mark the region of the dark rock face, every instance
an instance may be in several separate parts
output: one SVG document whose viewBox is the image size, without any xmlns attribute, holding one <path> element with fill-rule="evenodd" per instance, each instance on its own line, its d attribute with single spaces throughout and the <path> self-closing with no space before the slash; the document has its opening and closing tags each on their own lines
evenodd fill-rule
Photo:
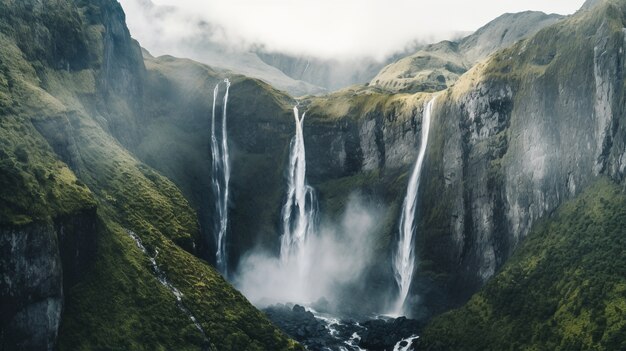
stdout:
<svg viewBox="0 0 626 351">
<path fill-rule="evenodd" d="M 270 319 L 283 331 L 295 339 L 303 343 L 310 349 L 321 349 L 337 342 L 330 335 L 324 324 L 315 318 L 313 313 L 306 311 L 303 306 L 296 305 L 292 308 L 282 305 L 275 305 L 264 310 Z"/>
<path fill-rule="evenodd" d="M 0 298 L 1 303 L 0 312 L 0 347 L 9 350 L 54 350 L 64 303 L 64 289 L 75 283 L 93 260 L 95 249 L 96 216 L 95 209 L 88 209 L 80 213 L 57 217 L 53 224 L 45 223 L 35 223 L 19 227 L 0 227 Z"/>
<path fill-rule="evenodd" d="M 52 225 L 43 224 L 33 224 L 19 228 L 0 228 L 0 261 L 2 268 L 0 272 L 1 327 L 0 344 L 3 349 L 12 350 L 16 349 L 27 350 L 53 350 L 56 342 L 63 304 L 63 281 L 61 261 L 56 233 Z"/>
<path fill-rule="evenodd" d="M 368 350 L 392 350 L 399 341 L 417 335 L 424 325 L 416 320 L 406 319 L 404 316 L 399 318 L 390 320 L 374 320 L 361 323 L 365 330 L 360 333 L 361 337 L 360 346 Z"/>
<path fill-rule="evenodd" d="M 423 260 L 435 262 L 442 271 L 452 273 L 451 286 L 443 289 L 453 293 L 451 301 L 463 302 L 499 269 L 538 219 L 551 214 L 560 204 L 578 194 L 600 174 L 621 182 L 624 176 L 624 143 L 623 95 L 624 31 L 611 31 L 606 19 L 580 27 L 593 39 L 578 42 L 576 34 L 565 36 L 568 27 L 552 26 L 540 32 L 525 43 L 518 44 L 496 56 L 480 74 L 487 78 L 466 88 L 456 88 L 443 94 L 438 100 L 433 119 L 432 140 L 427 156 L 420 213 L 437 215 L 429 219 L 423 217 L 420 228 L 424 236 L 420 249 Z M 517 73 L 529 71 L 539 63 L 534 59 L 548 55 L 555 58 L 541 68 L 541 74 L 531 74 L 521 79 L 510 78 Z M 518 57 L 519 61 L 507 63 L 509 57 Z M 420 286 L 419 276 L 414 288 Z"/>
</svg>

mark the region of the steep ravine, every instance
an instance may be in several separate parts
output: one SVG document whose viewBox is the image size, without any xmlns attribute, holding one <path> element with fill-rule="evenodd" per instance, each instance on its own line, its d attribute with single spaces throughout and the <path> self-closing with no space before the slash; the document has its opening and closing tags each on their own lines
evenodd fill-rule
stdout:
<svg viewBox="0 0 626 351">
<path fill-rule="evenodd" d="M 427 153 L 419 203 L 418 249 L 421 260 L 411 293 L 422 297 L 414 309 L 414 317 L 425 318 L 464 302 L 501 268 L 537 219 L 548 215 L 562 203 L 580 192 L 601 173 L 620 181 L 624 171 L 624 135 L 621 121 L 623 37 L 620 6 L 609 3 L 576 14 L 542 30 L 530 38 L 498 53 L 465 74 L 451 89 L 441 92 L 434 109 L 430 144 Z M 398 213 L 410 168 L 415 160 L 423 106 L 430 94 L 389 94 L 372 87 L 354 87 L 320 97 L 305 98 L 299 102 L 308 115 L 305 126 L 309 183 L 319 190 L 321 216 L 331 218 L 341 215 L 351 193 L 358 192 L 384 209 L 383 228 L 375 240 L 376 256 L 365 291 L 394 291 L 388 261 L 397 228 Z M 259 244 L 277 253 L 280 207 L 289 138 L 291 98 L 255 80 L 233 79 L 229 130 L 232 135 L 233 163 L 232 242 L 233 266 L 242 254 Z M 231 74 L 214 72 L 185 60 L 146 57 L 150 74 L 175 83 L 194 92 L 166 104 L 155 103 L 153 108 L 161 126 L 142 139 L 148 142 L 164 130 L 189 130 L 161 148 L 144 147 L 139 154 L 178 183 L 190 195 L 197 189 L 208 189 L 208 169 L 189 182 L 182 178 L 199 168 L 184 162 L 174 169 L 167 160 L 194 156 L 200 163 L 208 146 L 201 137 L 191 144 L 187 136 L 198 137 L 191 129 L 208 130 L 208 109 L 184 110 L 173 124 L 167 111 L 188 101 L 193 106 L 208 106 L 210 90 L 201 88 Z M 359 301 L 347 309 L 373 310 L 385 303 L 373 297 L 366 303 Z M 203 224 L 209 216 L 205 193 L 197 202 Z M 166 150 L 172 145 L 194 151 L 190 153 Z M 207 79 L 186 72 L 205 69 Z"/>
<path fill-rule="evenodd" d="M 228 128 L 232 163 L 232 197 L 230 205 L 229 265 L 236 271 L 239 258 L 257 246 L 278 255 L 282 197 L 293 122 L 291 109 L 296 102 L 306 114 L 307 181 L 318 191 L 323 222 L 340 218 L 354 192 L 381 212 L 380 227 L 372 241 L 374 255 L 362 284 L 349 289 L 335 308 L 346 314 L 377 312 L 388 302 L 384 293 L 395 294 L 390 257 L 396 238 L 401 202 L 418 149 L 424 105 L 434 94 L 390 94 L 374 87 L 353 87 L 324 96 L 296 100 L 260 81 L 168 56 L 155 58 L 139 48 L 125 28 L 123 12 L 116 1 L 60 1 L 54 11 L 38 1 L 15 2 L 0 0 L 0 112 L 0 185 L 0 250 L 3 269 L 0 290 L 3 298 L 1 345 L 34 349 L 109 348 L 161 348 L 238 350 L 299 349 L 200 257 L 214 263 L 209 136 L 212 89 L 219 80 L 231 79 Z M 417 229 L 418 267 L 409 296 L 413 317 L 424 320 L 464 303 L 499 272 L 539 220 L 549 220 L 556 209 L 604 177 L 609 184 L 602 189 L 620 190 L 626 166 L 624 96 L 625 2 L 608 0 L 587 8 L 490 57 L 460 77 L 452 88 L 437 93 L 420 188 Z M 136 232 L 150 253 L 159 251 L 159 265 L 183 295 L 183 301 L 207 333 L 209 345 L 151 271 L 150 262 L 124 230 Z M 32 36 L 31 29 L 48 35 L 32 43 L 20 39 Z M 67 37 L 65 46 L 48 47 L 57 37 Z"/>
</svg>

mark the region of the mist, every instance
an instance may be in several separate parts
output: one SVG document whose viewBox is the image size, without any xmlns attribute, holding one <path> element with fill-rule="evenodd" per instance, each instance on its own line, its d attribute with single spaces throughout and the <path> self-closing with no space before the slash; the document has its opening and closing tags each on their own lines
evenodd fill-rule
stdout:
<svg viewBox="0 0 626 351">
<path fill-rule="evenodd" d="M 278 303 L 297 303 L 310 305 L 320 301 L 327 301 L 329 306 L 336 306 L 347 292 L 365 282 L 366 273 L 373 260 L 376 236 L 380 231 L 380 218 L 384 211 L 380 208 L 368 203 L 359 195 L 352 195 L 343 214 L 337 222 L 321 223 L 319 232 L 309 237 L 305 245 L 303 259 L 299 261 L 282 262 L 278 256 L 260 249 L 254 250 L 243 256 L 240 262 L 239 271 L 234 280 L 234 285 L 259 308 Z"/>
<path fill-rule="evenodd" d="M 177 54 L 167 50 L 177 50 L 178 44 L 197 36 L 208 37 L 213 43 L 232 48 L 244 49 L 252 45 L 261 45 L 269 50 L 294 55 L 303 55 L 329 59 L 351 59 L 363 57 L 382 59 L 400 50 L 413 40 L 433 42 L 449 38 L 456 33 L 474 31 L 491 20 L 506 12 L 518 12 L 528 10 L 542 11 L 548 13 L 571 14 L 581 6 L 584 0 L 521 1 L 499 0 L 480 0 L 471 2 L 460 0 L 426 1 L 393 0 L 389 1 L 335 0 L 306 1 L 298 0 L 241 0 L 219 1 L 183 0 L 130 0 L 120 0 L 127 14 L 127 22 L 132 34 L 149 50 L 163 54 Z"/>
</svg>

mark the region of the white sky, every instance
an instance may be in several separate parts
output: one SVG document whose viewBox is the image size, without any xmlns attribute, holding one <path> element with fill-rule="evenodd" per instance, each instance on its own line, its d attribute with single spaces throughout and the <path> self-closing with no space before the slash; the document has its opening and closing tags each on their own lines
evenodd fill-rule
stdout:
<svg viewBox="0 0 626 351">
<path fill-rule="evenodd" d="M 197 34 L 191 24 L 198 20 L 204 20 L 223 29 L 213 40 L 239 45 L 261 43 L 274 50 L 297 54 L 309 54 L 322 57 L 353 57 L 366 56 L 381 57 L 401 49 L 409 42 L 415 39 L 434 41 L 448 37 L 452 33 L 462 31 L 473 31 L 505 12 L 517 12 L 527 10 L 536 10 L 548 13 L 571 14 L 581 7 L 585 0 L 270 0 L 151 0 L 158 5 L 169 5 L 177 8 L 176 15 L 160 22 L 154 22 L 141 14 L 136 2 L 141 0 L 120 0 L 127 13 L 127 21 L 133 36 L 145 45 L 154 40 L 150 36 L 158 35 L 173 39 Z"/>
</svg>

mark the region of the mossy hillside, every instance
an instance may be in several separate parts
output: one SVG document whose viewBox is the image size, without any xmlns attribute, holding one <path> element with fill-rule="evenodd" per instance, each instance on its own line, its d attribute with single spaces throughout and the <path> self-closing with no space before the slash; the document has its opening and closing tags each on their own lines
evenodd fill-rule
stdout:
<svg viewBox="0 0 626 351">
<path fill-rule="evenodd" d="M 531 38 L 521 41 L 509 48 L 500 51 L 493 55 L 487 63 L 483 74 L 484 78 L 493 78 L 506 80 L 510 82 L 527 83 L 544 75 L 556 79 L 560 77 L 567 77 L 574 80 L 574 84 L 588 81 L 593 72 L 588 69 L 593 66 L 593 45 L 597 36 L 606 34 L 609 41 L 621 40 L 621 28 L 623 27 L 625 10 L 623 1 L 615 0 L 607 0 L 589 10 L 581 10 L 575 14 L 541 30 Z"/>
<path fill-rule="evenodd" d="M 124 229 L 132 229 L 142 237 L 154 257 L 159 249 L 157 260 L 172 282 L 185 294 L 184 302 L 208 331 L 213 347 L 220 350 L 261 349 L 292 349 L 298 347 L 275 328 L 238 293 L 205 263 L 181 248 L 193 251 L 193 239 L 198 235 L 197 216 L 174 184 L 149 167 L 136 160 L 109 132 L 110 111 L 131 111 L 123 100 L 121 107 L 95 111 L 95 107 L 102 106 L 102 85 L 94 82 L 99 75 L 97 65 L 74 71 L 49 67 L 44 59 L 28 59 L 11 38 L 3 34 L 1 39 L 12 43 L 0 49 L 3 67 L 0 88 L 3 94 L 2 138 L 2 179 L 10 188 L 3 188 L 2 206 L 3 220 L 7 219 L 12 224 L 19 224 L 98 206 L 98 242 L 93 244 L 97 249 L 93 264 L 83 269 L 82 275 L 66 287 L 65 311 L 59 336 L 59 349 L 199 349 L 205 342 L 186 315 L 176 307 L 175 297 L 157 281 L 146 258 L 127 235 Z M 26 15 L 18 11 L 15 18 Z M 108 99 L 107 103 L 114 103 L 117 99 Z"/>
<path fill-rule="evenodd" d="M 4 171 L 0 173 L 0 224 L 22 225 L 35 221 L 47 221 L 57 216 L 76 212 L 82 209 L 95 206 L 95 201 L 92 193 L 74 174 L 66 165 L 58 160 L 49 146 L 28 120 L 24 121 L 14 116 L 5 116 L 0 119 L 0 168 Z"/>
<path fill-rule="evenodd" d="M 600 179 L 579 197 L 561 206 L 554 215 L 537 223 L 527 238 L 497 276 L 493 279 L 462 308 L 437 317 L 429 326 L 420 340 L 424 349 L 498 350 L 503 349 L 556 349 L 561 350 L 582 349 L 589 350 L 624 349 L 626 337 L 626 289 L 626 264 L 623 253 L 626 223 L 626 196 L 619 186 L 605 179 Z"/>
<path fill-rule="evenodd" d="M 420 98 L 427 94 L 390 94 L 385 92 L 380 88 L 365 86 L 353 86 L 324 96 L 304 98 L 303 101 L 307 108 L 307 113 L 315 122 L 322 123 L 335 123 L 339 120 L 348 120 L 357 121 L 367 117 L 375 113 L 381 113 L 381 111 L 391 112 L 394 108 L 397 109 L 401 106 L 411 106 L 417 103 Z"/>
<path fill-rule="evenodd" d="M 148 223 L 135 222 L 127 224 L 123 227 L 113 221 L 105 220 L 101 227 L 98 255 L 93 269 L 86 274 L 86 278 L 69 291 L 67 309 L 60 335 L 60 349 L 181 349 L 198 350 L 202 344 L 216 350 L 275 350 L 300 349 L 298 345 L 287 339 L 257 310 L 239 293 L 234 290 L 216 271 L 176 245 Z M 208 344 L 187 316 L 178 309 L 174 295 L 155 279 L 147 256 L 140 251 L 126 232 L 128 226 L 135 228 L 140 227 L 142 240 L 150 255 L 165 273 L 169 281 L 183 293 L 182 301 L 203 327 L 209 339 Z M 114 213 L 106 214 L 115 217 Z"/>
<path fill-rule="evenodd" d="M 104 238 L 127 235 L 122 228 L 136 231 L 153 257 L 159 251 L 157 261 L 172 283 L 185 294 L 183 301 L 206 329 L 211 342 L 218 350 L 261 349 L 269 348 L 284 349 L 294 346 L 281 334 L 241 295 L 230 287 L 216 271 L 181 248 L 191 249 L 191 239 L 198 231 L 195 214 L 175 186 L 150 168 L 138 162 L 112 138 L 106 135 L 98 125 L 83 116 L 77 115 L 70 119 L 75 133 L 74 137 L 80 145 L 83 167 L 80 171 L 81 177 L 98 198 L 105 223 L 115 229 L 101 232 Z M 68 311 L 64 317 L 70 321 L 69 329 L 62 329 L 60 336 L 61 344 L 77 338 L 89 348 L 116 345 L 142 345 L 146 350 L 155 346 L 167 348 L 178 343 L 193 349 L 202 339 L 192 323 L 176 307 L 174 297 L 168 290 L 161 287 L 155 291 L 138 289 L 133 296 L 134 287 L 128 286 L 120 289 L 127 292 L 124 302 L 137 305 L 161 305 L 167 300 L 179 317 L 160 314 L 169 312 L 157 309 L 152 315 L 141 309 L 114 309 L 103 301 L 121 302 L 114 285 L 105 289 L 98 280 L 79 289 L 68 301 Z M 123 259 L 105 250 L 98 255 L 95 270 L 88 277 L 118 277 L 127 265 Z M 159 320 L 162 339 L 153 343 L 144 342 L 155 332 L 149 326 Z M 158 284 L 145 257 L 140 256 L 145 272 L 139 274 Z M 74 300 L 93 303 L 90 309 L 70 307 Z M 135 321 L 131 332 L 127 330 L 129 324 L 113 322 L 117 319 Z M 100 315 L 107 305 L 116 313 Z M 126 251 L 135 244 L 127 238 Z M 109 339 L 108 334 L 119 335 L 118 339 Z M 144 296 L 153 296 L 154 300 L 145 301 Z M 80 325 L 80 329 L 72 329 L 71 324 Z M 134 250 L 134 254 L 143 255 L 140 251 Z M 126 285 L 124 279 L 117 284 Z"/>
<path fill-rule="evenodd" d="M 471 65 L 469 61 L 459 50 L 457 42 L 444 41 L 429 46 L 410 56 L 401 59 L 385 67 L 369 83 L 374 86 L 378 86 L 392 92 L 432 92 L 444 90 L 458 79 Z"/>
<path fill-rule="evenodd" d="M 64 163 L 60 162 L 46 141 L 38 132 L 25 113 L 39 113 L 46 108 L 49 114 L 59 113 L 64 109 L 61 103 L 38 86 L 39 81 L 33 66 L 26 60 L 24 55 L 12 39 L 0 32 L 0 42 L 2 46 L 0 53 L 0 161 L 3 170 L 0 174 L 1 210 L 0 223 L 19 225 L 42 220 L 47 221 L 59 215 L 69 214 L 95 205 L 95 201 L 90 191 L 73 173 Z"/>
<path fill-rule="evenodd" d="M 199 350 L 204 341 L 201 335 L 187 317 L 176 307 L 173 294 L 156 280 L 147 259 L 120 225 L 108 220 L 101 220 L 98 232 L 97 253 L 92 267 L 84 272 L 84 276 L 78 283 L 65 291 L 66 304 L 63 321 L 59 334 L 59 350 L 120 349 L 154 350 L 163 349 Z"/>
<path fill-rule="evenodd" d="M 73 137 L 80 146 L 82 168 L 77 170 L 86 184 L 93 189 L 102 207 L 109 208 L 106 218 L 136 232 L 142 238 L 153 255 L 159 250 L 159 263 L 175 286 L 185 294 L 184 301 L 209 333 L 211 343 L 218 349 L 241 349 L 242 345 L 249 345 L 250 349 L 263 349 L 271 345 L 277 349 L 287 349 L 290 344 L 274 327 L 239 294 L 234 291 L 215 271 L 199 260 L 181 249 L 193 250 L 193 240 L 198 234 L 197 220 L 194 212 L 177 188 L 169 181 L 150 168 L 137 161 L 114 139 L 99 126 L 84 115 L 76 114 L 69 117 Z M 94 320 L 100 323 L 109 323 L 99 319 L 95 310 L 93 316 L 82 312 L 77 316 L 66 314 L 67 318 Z M 55 134 L 49 131 L 56 129 L 56 124 L 40 122 L 40 131 L 52 139 Z M 100 325 L 93 329 L 84 329 L 78 336 L 81 340 L 91 335 L 99 335 L 104 326 Z M 95 291 L 80 291 L 88 296 L 92 294 L 105 295 L 111 291 L 93 285 Z M 113 262 L 105 255 L 105 266 L 115 270 L 121 262 Z M 186 333 L 192 335 L 196 331 L 190 321 L 186 320 Z M 165 318 L 157 314 L 146 316 L 148 326 L 153 318 Z M 190 348 L 199 339 L 188 335 Z M 77 335 L 61 333 L 61 341 L 66 335 L 70 338 Z M 178 330 L 173 321 L 168 328 L 172 330 Z M 124 343 L 127 336 L 121 335 L 118 341 Z M 126 319 L 124 313 L 115 316 Z M 138 338 L 146 338 L 142 333 L 138 333 Z M 177 333 L 171 333 L 172 338 L 178 338 Z M 228 296 L 234 296 L 234 300 L 228 301 Z M 212 299 L 209 292 L 216 294 Z"/>
</svg>

